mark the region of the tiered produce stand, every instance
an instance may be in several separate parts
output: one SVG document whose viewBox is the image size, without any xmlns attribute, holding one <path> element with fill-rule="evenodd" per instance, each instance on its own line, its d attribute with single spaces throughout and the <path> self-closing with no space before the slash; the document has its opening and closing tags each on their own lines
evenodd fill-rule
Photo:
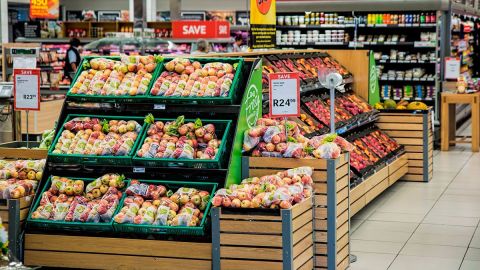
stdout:
<svg viewBox="0 0 480 270">
<path fill-rule="evenodd" d="M 35 200 L 37 205 L 43 192 L 50 188 L 49 176 L 67 177 L 73 179 L 94 179 L 107 173 L 123 174 L 127 180 L 126 186 L 131 185 L 131 179 L 141 179 L 140 183 L 163 185 L 174 192 L 180 187 L 198 188 L 213 194 L 218 186 L 223 186 L 229 181 L 239 181 L 241 160 L 241 138 L 243 134 L 237 134 L 239 126 L 248 126 L 247 120 L 255 122 L 260 115 L 261 110 L 259 86 L 254 85 L 260 81 L 257 59 L 198 59 L 200 63 L 213 62 L 235 63 L 236 69 L 229 95 L 225 98 L 187 98 L 179 99 L 157 96 L 149 96 L 150 90 L 156 87 L 153 83 L 165 67 L 160 63 L 152 73 L 152 77 L 144 95 L 124 95 L 114 96 L 83 94 L 76 95 L 70 92 L 66 99 L 58 123 L 65 123 L 78 117 L 86 117 L 110 120 L 136 120 L 142 127 L 133 146 L 126 156 L 106 156 L 84 155 L 64 153 L 54 146 L 60 141 L 64 142 L 62 134 L 66 134 L 66 125 L 58 125 L 57 136 L 49 152 L 45 174 Z M 98 226 L 87 223 L 46 221 L 32 218 L 35 208 L 30 212 L 25 238 L 25 264 L 35 266 L 102 269 L 170 269 L 174 268 L 191 269 L 211 269 L 212 253 L 210 230 L 209 201 L 198 227 L 152 226 L 112 222 Z M 147 130 L 154 122 L 144 121 L 147 114 L 152 114 L 156 121 L 172 121 L 181 116 L 185 117 L 185 123 L 201 118 L 203 125 L 212 124 L 216 127 L 217 138 L 221 140 L 216 157 L 208 160 L 178 158 L 174 159 L 140 157 L 138 152 L 147 136 Z M 89 66 L 82 63 L 83 69 L 88 72 Z M 126 204 L 126 198 L 121 199 L 119 205 Z M 82 76 L 80 69 L 76 77 Z M 165 64 L 173 59 L 165 59 Z M 86 185 L 92 180 L 84 180 Z M 75 82 L 71 85 L 76 88 Z"/>
</svg>

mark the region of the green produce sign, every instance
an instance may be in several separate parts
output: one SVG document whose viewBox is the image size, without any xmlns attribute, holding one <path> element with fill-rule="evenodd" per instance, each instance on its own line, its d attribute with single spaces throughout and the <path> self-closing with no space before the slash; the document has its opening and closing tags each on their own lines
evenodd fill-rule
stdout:
<svg viewBox="0 0 480 270">
<path fill-rule="evenodd" d="M 378 77 L 377 72 L 375 60 L 373 52 L 370 52 L 369 55 L 370 55 L 369 64 L 369 98 L 368 100 L 369 104 L 373 105 L 378 102 L 380 102 L 379 85 Z"/>
<path fill-rule="evenodd" d="M 226 186 L 240 183 L 241 179 L 241 169 L 242 163 L 241 163 L 243 143 L 243 136 L 245 131 L 254 126 L 255 126 L 257 119 L 261 118 L 262 110 L 262 62 L 260 58 L 254 64 L 254 69 L 250 76 L 241 105 L 241 109 L 237 126 L 237 130 L 234 141 L 231 159 L 229 172 L 227 176 Z"/>
</svg>

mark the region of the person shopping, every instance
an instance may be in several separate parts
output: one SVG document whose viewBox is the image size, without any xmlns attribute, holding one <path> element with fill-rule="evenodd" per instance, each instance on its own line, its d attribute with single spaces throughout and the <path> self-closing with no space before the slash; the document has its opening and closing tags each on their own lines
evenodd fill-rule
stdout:
<svg viewBox="0 0 480 270">
<path fill-rule="evenodd" d="M 71 39 L 70 40 L 70 46 L 67 50 L 66 55 L 66 59 L 64 69 L 64 75 L 72 80 L 77 69 L 80 64 L 81 60 L 81 57 L 78 48 L 80 46 L 80 42 L 78 38 L 73 38 Z"/>
</svg>

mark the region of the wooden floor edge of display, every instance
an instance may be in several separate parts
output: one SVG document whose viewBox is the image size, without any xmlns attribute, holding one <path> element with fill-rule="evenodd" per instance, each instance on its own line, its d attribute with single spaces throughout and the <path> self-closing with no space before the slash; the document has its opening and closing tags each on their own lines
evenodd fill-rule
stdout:
<svg viewBox="0 0 480 270">
<path fill-rule="evenodd" d="M 406 175 L 408 173 L 409 165 L 408 154 L 404 153 L 371 176 L 366 179 L 358 185 L 350 190 L 350 213 L 352 217 L 367 205 L 389 187 Z"/>
<path fill-rule="evenodd" d="M 314 258 L 315 268 L 326 269 L 346 269 L 349 265 L 350 246 L 349 231 L 349 177 L 350 171 L 349 154 L 345 153 L 335 160 L 317 159 L 268 158 L 264 157 L 243 157 L 242 166 L 242 178 L 272 174 L 282 170 L 305 166 L 309 166 L 314 169 L 312 177 L 314 182 L 315 195 L 314 196 Z M 333 254 L 328 250 L 336 250 Z"/>
<path fill-rule="evenodd" d="M 211 269 L 211 243 L 154 240 L 123 238 L 81 236 L 46 234 L 34 234 L 26 233 L 25 238 L 25 265 L 39 265 L 47 267 L 77 268 L 90 269 L 155 269 L 159 270 L 184 269 L 206 270 Z"/>
<path fill-rule="evenodd" d="M 400 179 L 404 181 L 425 182 L 429 182 L 433 176 L 433 141 L 432 118 L 432 110 L 430 107 L 428 110 L 414 111 L 403 111 L 399 110 L 395 111 L 381 112 L 378 120 L 376 124 L 386 133 L 400 144 L 404 145 L 405 151 L 408 155 L 409 168 L 408 173 Z"/>
</svg>

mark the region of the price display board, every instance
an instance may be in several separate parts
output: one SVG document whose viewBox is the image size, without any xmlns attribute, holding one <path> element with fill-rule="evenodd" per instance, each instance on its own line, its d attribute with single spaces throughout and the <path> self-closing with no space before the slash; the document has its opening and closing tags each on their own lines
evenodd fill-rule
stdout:
<svg viewBox="0 0 480 270">
<path fill-rule="evenodd" d="M 32 110 L 36 111 L 40 110 L 40 69 L 14 69 L 14 111 L 23 110 L 27 111 Z"/>
<path fill-rule="evenodd" d="M 300 116 L 300 81 L 298 73 L 273 73 L 269 75 L 269 94 L 270 110 L 269 108 L 270 117 L 277 117 Z"/>
</svg>

